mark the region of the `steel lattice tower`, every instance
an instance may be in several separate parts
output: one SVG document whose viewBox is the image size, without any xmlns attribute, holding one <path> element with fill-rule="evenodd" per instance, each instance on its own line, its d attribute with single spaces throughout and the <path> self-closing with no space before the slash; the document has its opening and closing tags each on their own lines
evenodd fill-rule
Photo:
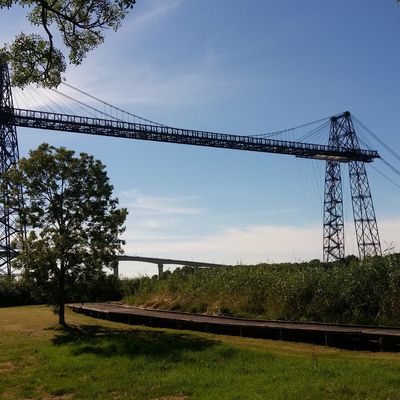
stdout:
<svg viewBox="0 0 400 400">
<path fill-rule="evenodd" d="M 354 220 L 359 255 L 360 259 L 367 256 L 382 255 L 381 247 L 375 213 L 364 161 L 349 161 L 349 178 Z M 325 181 L 324 204 L 323 245 L 323 254 L 325 262 L 335 261 L 344 258 L 345 253 L 342 184 L 340 162 L 333 159 L 327 161 Z M 338 148 L 343 148 L 351 150 L 359 150 L 360 146 L 349 111 L 340 115 L 332 117 L 330 130 L 329 145 Z"/>
<path fill-rule="evenodd" d="M 0 182 L 3 186 L 3 190 L 0 194 L 0 269 L 0 275 L 6 274 L 11 276 L 11 260 L 15 257 L 15 253 L 12 247 L 12 242 L 14 238 L 20 231 L 18 228 L 17 221 L 21 204 L 19 200 L 12 208 L 8 199 L 9 193 L 13 189 L 9 186 L 4 190 L 3 174 L 13 166 L 17 164 L 19 157 L 17 134 L 15 126 L 9 121 L 0 119 Z M 8 65 L 4 63 L 0 63 L 0 109 L 3 110 L 13 111 L 13 103 Z"/>
<path fill-rule="evenodd" d="M 381 248 L 377 224 L 365 166 L 365 162 L 370 162 L 380 156 L 376 151 L 361 149 L 353 124 L 350 113 L 346 112 L 331 118 L 329 146 L 255 138 L 248 136 L 228 135 L 220 133 L 180 129 L 146 123 L 131 123 L 109 120 L 28 110 L 15 109 L 13 105 L 9 72 L 7 64 L 0 62 L 0 182 L 3 190 L 0 194 L 0 274 L 11 274 L 11 261 L 16 254 L 12 247 L 12 241 L 20 233 L 24 234 L 18 226 L 19 212 L 23 204 L 22 189 L 4 185 L 3 174 L 18 162 L 19 155 L 16 126 L 71 132 L 77 132 L 97 135 L 213 147 L 292 155 L 299 157 L 327 160 L 326 168 L 324 200 L 323 235 L 323 257 L 325 262 L 340 260 L 345 256 L 343 202 L 341 172 L 341 163 L 348 163 L 353 212 L 358 249 L 360 258 L 367 256 L 381 255 Z M 11 192 L 18 193 L 18 199 L 10 199 Z"/>
<path fill-rule="evenodd" d="M 336 260 L 344 258 L 345 251 L 344 244 L 344 230 L 343 207 L 342 185 L 341 176 L 341 169 L 340 162 L 336 160 L 330 160 L 326 162 L 326 174 L 325 179 L 324 202 L 323 241 L 323 247 L 324 261 Z M 340 144 L 337 132 L 336 120 L 332 119 L 331 123 L 329 141 L 329 145 L 338 148 Z"/>
</svg>

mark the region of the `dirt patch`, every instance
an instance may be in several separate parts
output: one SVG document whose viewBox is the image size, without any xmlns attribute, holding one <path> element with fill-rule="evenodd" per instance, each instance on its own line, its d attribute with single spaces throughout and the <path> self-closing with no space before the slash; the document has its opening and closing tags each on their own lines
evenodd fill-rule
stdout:
<svg viewBox="0 0 400 400">
<path fill-rule="evenodd" d="M 67 394 L 63 395 L 44 395 L 43 400 L 68 400 L 72 398 L 72 394 Z"/>
<path fill-rule="evenodd" d="M 54 395 L 47 392 L 45 390 L 43 385 L 39 385 L 36 389 L 35 391 L 40 395 L 40 399 L 43 400 L 67 400 L 71 399 L 73 395 L 72 393 L 60 394 L 61 395 L 54 394 Z"/>
<path fill-rule="evenodd" d="M 5 362 L 1 363 L 0 361 L 0 374 L 8 373 L 11 372 L 15 371 L 16 367 L 12 362 Z"/>
</svg>

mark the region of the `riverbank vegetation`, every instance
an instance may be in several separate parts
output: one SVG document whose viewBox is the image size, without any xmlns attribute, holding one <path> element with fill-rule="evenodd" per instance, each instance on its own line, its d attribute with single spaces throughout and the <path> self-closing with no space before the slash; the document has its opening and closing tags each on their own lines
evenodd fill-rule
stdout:
<svg viewBox="0 0 400 400">
<path fill-rule="evenodd" d="M 182 268 L 166 274 L 160 279 L 144 277 L 132 281 L 126 286 L 124 302 L 131 305 L 163 309 L 231 316 L 271 319 L 319 321 L 323 322 L 392 325 L 400 325 L 400 254 L 392 254 L 382 257 L 367 258 L 361 261 L 354 257 L 349 257 L 343 262 L 327 266 L 316 260 L 307 263 L 289 264 L 264 264 L 252 266 L 238 266 L 231 268 L 200 269 Z"/>
<path fill-rule="evenodd" d="M 219 315 L 268 319 L 316 321 L 338 323 L 375 324 L 381 325 L 400 326 L 400 253 L 380 257 L 370 258 L 360 261 L 354 257 L 349 257 L 342 263 L 337 263 L 326 266 L 317 260 L 306 263 L 290 264 L 263 264 L 251 266 L 240 265 L 235 267 L 212 269 L 195 269 L 186 267 L 166 272 L 160 280 L 157 276 L 131 279 L 118 279 L 113 276 L 103 274 L 80 291 L 68 293 L 67 302 L 110 301 L 121 301 L 125 304 L 152 308 Z M 23 279 L 17 280 L 0 277 L 0 307 L 30 304 L 48 304 L 48 299 L 33 282 Z"/>
</svg>

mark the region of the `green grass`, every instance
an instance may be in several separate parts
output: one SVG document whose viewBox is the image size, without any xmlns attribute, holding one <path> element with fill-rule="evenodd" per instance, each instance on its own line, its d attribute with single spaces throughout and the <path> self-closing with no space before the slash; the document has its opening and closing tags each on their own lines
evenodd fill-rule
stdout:
<svg viewBox="0 0 400 400">
<path fill-rule="evenodd" d="M 375 399 L 400 399 L 400 354 L 351 352 L 310 345 L 212 335 L 207 334 L 129 326 L 90 318 L 68 312 L 69 329 L 64 330 L 55 325 L 56 318 L 45 306 L 0 308 L 0 399 L 156 399 L 160 400 L 211 399 Z"/>
</svg>

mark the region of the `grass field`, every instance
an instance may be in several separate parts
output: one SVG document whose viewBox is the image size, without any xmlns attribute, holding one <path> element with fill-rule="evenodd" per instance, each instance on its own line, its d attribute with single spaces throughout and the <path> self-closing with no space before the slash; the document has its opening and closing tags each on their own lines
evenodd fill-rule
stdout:
<svg viewBox="0 0 400 400">
<path fill-rule="evenodd" d="M 219 336 L 207 334 L 129 326 L 90 318 L 68 312 L 66 316 L 71 328 L 64 330 L 55 325 L 56 319 L 48 308 L 40 306 L 0 308 L 0 400 L 27 399 L 144 399 L 172 400 L 201 399 L 235 400 L 247 399 L 400 399 L 400 354 L 351 352 L 316 346 L 275 341 Z"/>
</svg>

